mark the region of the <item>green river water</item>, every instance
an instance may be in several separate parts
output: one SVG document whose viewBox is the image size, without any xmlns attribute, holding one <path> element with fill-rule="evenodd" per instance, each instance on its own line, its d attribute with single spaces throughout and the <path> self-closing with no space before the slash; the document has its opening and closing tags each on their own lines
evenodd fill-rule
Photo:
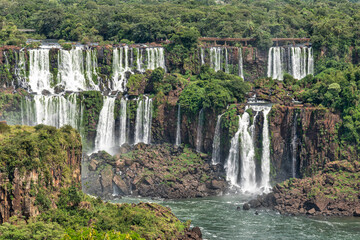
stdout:
<svg viewBox="0 0 360 240">
<path fill-rule="evenodd" d="M 122 203 L 151 202 L 158 203 L 171 208 L 174 214 L 183 221 L 192 220 L 192 226 L 199 226 L 202 231 L 204 239 L 234 240 L 237 239 L 360 239 L 360 218 L 319 218 L 284 216 L 269 210 L 257 210 L 258 215 L 255 214 L 256 210 L 242 211 L 242 205 L 250 199 L 249 196 L 241 195 L 230 195 L 226 196 L 196 199 L 176 200 L 165 201 L 142 198 L 131 198 L 125 197 L 114 202 Z M 236 210 L 239 205 L 241 210 Z"/>
</svg>

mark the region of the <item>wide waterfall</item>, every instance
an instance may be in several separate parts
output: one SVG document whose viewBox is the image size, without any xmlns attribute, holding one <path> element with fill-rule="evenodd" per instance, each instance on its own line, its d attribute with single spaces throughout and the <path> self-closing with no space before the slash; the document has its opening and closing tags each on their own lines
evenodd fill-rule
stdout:
<svg viewBox="0 0 360 240">
<path fill-rule="evenodd" d="M 135 133 L 134 144 L 136 144 L 142 142 L 146 144 L 150 144 L 151 140 L 151 135 L 152 113 L 152 99 L 145 97 L 145 99 L 142 99 L 138 100 L 138 105 L 136 114 Z"/>
<path fill-rule="evenodd" d="M 176 138 L 175 145 L 178 146 L 181 144 L 181 107 L 179 103 L 178 105 L 177 121 Z"/>
<path fill-rule="evenodd" d="M 120 114 L 119 131 L 119 146 L 121 146 L 125 143 L 127 142 L 127 104 L 127 100 L 123 98 L 122 97 L 120 104 L 120 110 L 121 110 Z"/>
<path fill-rule="evenodd" d="M 114 116 L 115 98 L 108 97 L 104 97 L 104 101 L 102 109 L 100 113 L 99 120 L 97 128 L 97 132 L 95 140 L 95 151 L 102 150 L 104 150 L 110 153 L 112 153 L 111 149 L 115 146 L 115 121 Z"/>
<path fill-rule="evenodd" d="M 292 162 L 292 177 L 295 178 L 296 178 L 296 173 L 297 155 L 297 119 L 298 115 L 299 114 L 295 113 L 293 121 L 292 132 L 292 139 L 291 144 L 292 150 L 291 148 Z"/>
<path fill-rule="evenodd" d="M 220 155 L 220 149 L 221 137 L 220 126 L 222 114 L 220 115 L 218 115 L 215 130 L 213 141 L 212 150 L 212 164 L 215 165 L 221 162 Z"/>
<path fill-rule="evenodd" d="M 204 111 L 205 110 L 201 109 L 198 116 L 197 134 L 196 141 L 196 150 L 197 152 L 201 152 L 202 151 L 203 133 L 204 115 Z"/>
<path fill-rule="evenodd" d="M 33 49 L 29 51 L 29 71 L 28 84 L 31 89 L 31 91 L 40 94 L 44 90 L 48 90 L 46 91 L 52 92 L 51 83 L 53 78 L 50 70 L 49 49 Z M 27 84 L 22 84 L 25 85 Z"/>
<path fill-rule="evenodd" d="M 22 115 L 22 125 L 28 125 L 33 126 L 39 124 L 43 124 L 53 126 L 59 128 L 65 125 L 70 125 L 76 129 L 80 129 L 81 115 L 80 104 L 78 104 L 76 94 L 71 94 L 67 97 L 61 96 L 49 96 L 35 95 L 33 100 L 26 98 L 22 103 L 21 109 Z"/>
<path fill-rule="evenodd" d="M 133 70 L 137 69 L 136 70 L 141 73 L 145 72 L 148 69 L 153 70 L 160 67 L 166 70 L 165 64 L 164 49 L 160 47 L 142 48 L 130 48 L 127 46 L 122 47 L 113 49 L 113 85 L 112 89 L 115 90 L 123 91 L 126 89 L 126 85 L 127 81 L 125 72 L 133 73 Z M 134 53 L 134 49 L 136 53 L 136 60 L 133 59 Z M 134 66 L 136 63 L 136 67 Z"/>
<path fill-rule="evenodd" d="M 313 51 L 311 47 L 293 47 L 289 48 L 279 47 L 270 47 L 268 55 L 268 61 L 267 76 L 274 79 L 283 80 L 283 75 L 285 72 L 292 75 L 296 79 L 303 79 L 306 75 L 314 73 L 313 55 Z M 286 54 L 286 49 L 288 50 Z"/>
<path fill-rule="evenodd" d="M 221 70 L 227 73 L 237 74 L 244 79 L 243 66 L 243 62 L 242 49 L 235 47 L 212 47 L 208 48 L 200 48 L 200 57 L 201 65 L 205 64 L 207 58 L 210 65 L 216 72 Z"/>
<path fill-rule="evenodd" d="M 248 105 L 245 109 L 252 109 L 254 116 L 251 124 L 251 117 L 247 111 L 240 117 L 239 115 L 239 126 L 237 131 L 232 139 L 228 157 L 226 160 L 225 165 L 227 179 L 232 186 L 239 187 L 244 192 L 267 192 L 271 189 L 270 184 L 270 144 L 268 116 L 271 109 L 271 105 Z M 262 140 L 261 171 L 257 171 L 255 149 L 257 139 L 255 137 L 256 131 L 255 127 L 259 117 L 259 113 L 263 113 L 262 134 Z M 256 176 L 257 172 L 261 172 L 261 176 Z M 261 179 L 258 182 L 257 179 Z"/>
</svg>

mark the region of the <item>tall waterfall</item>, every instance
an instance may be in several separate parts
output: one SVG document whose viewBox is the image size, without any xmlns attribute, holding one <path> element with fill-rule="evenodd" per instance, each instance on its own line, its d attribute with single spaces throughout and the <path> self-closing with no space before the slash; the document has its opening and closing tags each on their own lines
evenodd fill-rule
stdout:
<svg viewBox="0 0 360 240">
<path fill-rule="evenodd" d="M 297 150 L 297 119 L 298 115 L 299 114 L 295 113 L 293 122 L 292 131 L 292 139 L 291 143 L 292 149 L 291 155 L 292 153 L 292 177 L 295 178 L 296 178 L 296 172 Z"/>
<path fill-rule="evenodd" d="M 114 48 L 113 51 L 113 60 L 112 64 L 113 78 L 113 89 L 115 90 L 124 91 L 125 89 L 126 84 L 125 73 L 126 71 L 130 71 L 128 63 L 128 49 L 130 49 L 127 46 L 119 48 Z"/>
<path fill-rule="evenodd" d="M 100 113 L 99 120 L 97 128 L 97 132 L 95 140 L 95 149 L 96 151 L 100 150 L 104 150 L 111 153 L 111 148 L 115 146 L 115 121 L 114 116 L 115 98 L 108 97 L 104 97 L 104 101 L 102 109 Z"/>
<path fill-rule="evenodd" d="M 150 144 L 151 140 L 151 135 L 152 113 L 152 99 L 145 97 L 145 99 L 140 99 L 138 102 L 137 113 L 136 113 L 135 134 L 135 139 L 134 143 L 136 144 L 142 142 L 146 144 Z"/>
<path fill-rule="evenodd" d="M 201 152 L 202 151 L 203 133 L 202 134 L 203 129 L 204 117 L 204 112 L 202 108 L 199 113 L 198 120 L 197 130 L 196 145 L 196 150 L 197 152 Z"/>
<path fill-rule="evenodd" d="M 22 114 L 22 123 L 25 125 L 29 125 L 31 126 L 39 124 L 43 124 L 53 126 L 59 128 L 65 125 L 70 125 L 78 130 L 80 128 L 81 116 L 81 111 L 79 111 L 79 105 L 77 101 L 77 97 L 75 94 L 71 94 L 67 97 L 61 96 L 49 96 L 35 95 L 33 101 L 27 98 L 22 104 L 21 108 Z"/>
<path fill-rule="evenodd" d="M 72 91 L 83 91 L 87 90 L 86 80 L 84 73 L 84 67 L 83 48 L 77 47 L 70 50 L 66 50 L 60 49 L 58 56 L 58 79 L 60 84 L 64 86 L 65 90 Z"/>
<path fill-rule="evenodd" d="M 98 75 L 97 70 L 98 66 L 97 61 L 97 51 L 95 50 L 87 49 L 86 52 L 85 72 L 85 76 L 87 81 L 87 85 L 88 85 L 90 89 L 95 90 L 99 90 L 99 86 L 95 84 L 94 80 L 97 81 L 98 79 Z"/>
<path fill-rule="evenodd" d="M 240 147 L 241 151 L 240 155 L 241 161 L 241 168 L 240 173 L 241 177 L 240 184 L 242 191 L 254 192 L 257 190 L 256 181 L 256 177 L 255 154 L 255 148 L 254 144 L 253 137 L 250 133 L 252 133 L 248 130 L 254 127 L 250 125 L 250 116 L 246 111 L 241 118 L 239 127 L 241 135 L 240 136 L 240 143 L 241 141 Z M 253 121 L 253 126 L 255 123 Z"/>
<path fill-rule="evenodd" d="M 211 47 L 210 50 L 210 66 L 216 71 L 222 70 L 222 48 L 218 47 Z"/>
<path fill-rule="evenodd" d="M 303 79 L 306 75 L 314 73 L 313 54 L 312 48 L 304 47 L 295 47 L 287 48 L 290 50 L 288 56 L 285 52 L 285 48 L 281 47 L 270 47 L 268 55 L 268 63 L 267 76 L 274 79 L 283 80 L 283 75 L 285 71 L 290 74 L 296 79 Z"/>
<path fill-rule="evenodd" d="M 127 100 L 123 98 L 121 99 L 120 108 L 121 112 L 120 113 L 119 133 L 119 146 L 121 146 L 125 143 L 127 142 L 127 105 Z"/>
<path fill-rule="evenodd" d="M 283 61 L 284 49 L 280 47 L 272 47 L 269 49 L 268 60 L 268 69 L 267 75 L 268 77 L 272 77 L 274 79 L 283 80 L 283 70 L 284 72 Z"/>
<path fill-rule="evenodd" d="M 200 48 L 200 53 L 201 65 L 204 65 L 205 63 L 204 49 L 202 48 Z"/>
<path fill-rule="evenodd" d="M 31 49 L 33 50 L 29 50 L 29 75 L 28 84 L 30 87 L 32 92 L 35 92 L 39 94 L 44 90 L 48 90 L 48 91 L 52 92 L 51 84 L 52 80 L 52 75 L 50 71 L 49 49 Z"/>
<path fill-rule="evenodd" d="M 213 141 L 212 150 L 212 164 L 215 165 L 221 162 L 220 155 L 220 151 L 221 135 L 220 128 L 221 118 L 223 114 L 219 115 L 218 114 L 215 130 Z"/>
<path fill-rule="evenodd" d="M 251 108 L 255 113 L 252 124 L 251 124 L 249 112 L 245 112 L 239 119 L 239 126 L 237 131 L 231 141 L 231 145 L 228 157 L 225 164 L 227 179 L 232 186 L 240 187 L 243 192 L 267 192 L 271 189 L 270 182 L 270 144 L 268 116 L 272 106 L 266 105 L 249 105 L 245 108 Z M 257 176 L 261 180 L 257 183 L 256 169 L 255 148 L 256 144 L 255 133 L 255 125 L 258 120 L 258 116 L 261 111 L 263 114 L 262 142 L 261 171 L 261 176 Z"/>
<path fill-rule="evenodd" d="M 232 186 L 238 186 L 239 168 L 239 136 L 242 130 L 242 120 L 239 115 L 239 126 L 237 131 L 234 136 L 231 140 L 231 145 L 228 157 L 224 166 L 226 171 L 226 180 L 229 181 Z"/>
<path fill-rule="evenodd" d="M 242 49 L 241 48 L 238 48 L 239 56 L 238 55 L 239 63 L 238 61 L 239 71 L 239 75 L 243 80 L 244 78 L 243 66 L 243 62 Z"/>
<path fill-rule="evenodd" d="M 178 146 L 181 144 L 181 107 L 179 103 L 178 105 L 177 121 L 176 138 L 175 145 Z"/>
</svg>

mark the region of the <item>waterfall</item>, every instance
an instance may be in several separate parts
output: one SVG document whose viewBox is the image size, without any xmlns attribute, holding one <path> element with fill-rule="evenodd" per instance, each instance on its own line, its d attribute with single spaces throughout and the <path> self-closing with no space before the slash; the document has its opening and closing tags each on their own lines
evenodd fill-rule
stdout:
<svg viewBox="0 0 360 240">
<path fill-rule="evenodd" d="M 225 72 L 228 73 L 229 73 L 229 63 L 228 50 L 229 49 L 225 48 Z"/>
<path fill-rule="evenodd" d="M 291 143 L 292 149 L 292 177 L 295 178 L 296 178 L 296 172 L 297 150 L 297 119 L 298 115 L 299 114 L 295 113 L 293 122 L 292 133 L 292 139 Z"/>
<path fill-rule="evenodd" d="M 234 136 L 231 140 L 231 146 L 230 148 L 228 157 L 224 166 L 224 167 L 226 171 L 226 180 L 229 181 L 232 186 L 238 186 L 239 167 L 239 136 L 241 132 L 242 128 L 242 120 L 239 115 L 239 126 L 237 131 Z"/>
<path fill-rule="evenodd" d="M 112 64 L 113 78 L 113 90 L 118 90 L 122 92 L 125 90 L 126 86 L 126 80 L 125 73 L 132 70 L 128 68 L 128 50 L 129 50 L 128 46 L 123 46 L 125 47 L 115 48 L 113 50 L 113 60 Z"/>
<path fill-rule="evenodd" d="M 134 143 L 136 144 L 142 142 L 146 144 L 150 144 L 151 140 L 151 135 L 152 113 L 152 99 L 151 99 L 147 97 L 143 97 L 146 99 L 140 99 L 138 102 L 137 113 L 136 113 L 135 134 L 135 139 Z"/>
<path fill-rule="evenodd" d="M 239 60 L 238 64 L 239 68 L 239 76 L 244 80 L 243 65 L 242 49 L 240 48 L 238 48 L 239 56 Z"/>
<path fill-rule="evenodd" d="M 127 80 L 125 74 L 127 72 L 133 73 L 132 68 L 134 64 L 134 58 L 133 60 L 134 53 L 134 49 L 127 46 L 122 47 L 113 49 L 113 62 L 112 66 L 113 74 L 113 85 L 112 89 L 117 90 L 123 92 L 126 88 Z M 143 73 L 148 69 L 153 70 L 160 67 L 166 70 L 164 52 L 164 48 L 160 47 L 152 47 L 150 48 L 146 48 L 146 57 L 144 56 L 145 52 L 140 48 L 136 48 L 136 68 L 138 72 Z M 146 58 L 146 64 L 144 62 Z"/>
<path fill-rule="evenodd" d="M 75 94 L 71 94 L 67 97 L 61 96 L 49 96 L 35 95 L 33 101 L 28 97 L 22 105 L 22 123 L 26 125 L 32 125 L 43 124 L 53 126 L 59 128 L 65 125 L 70 125 L 78 130 L 80 128 L 81 112 L 80 114 L 77 101 L 77 97 Z"/>
<path fill-rule="evenodd" d="M 40 93 L 44 90 L 49 90 L 47 91 L 52 92 L 51 86 L 52 76 L 50 70 L 49 49 L 30 49 L 29 52 L 30 59 L 29 60 L 29 83 L 28 83 L 30 87 L 32 92 Z"/>
<path fill-rule="evenodd" d="M 157 47 L 155 48 L 146 48 L 147 54 L 147 69 L 153 70 L 159 67 L 164 68 L 162 69 L 166 70 L 165 63 L 164 52 L 164 48 L 161 48 Z"/>
<path fill-rule="evenodd" d="M 24 88 L 27 88 L 28 84 L 28 83 L 26 79 L 26 67 L 25 52 L 22 50 L 20 50 L 17 56 L 16 61 L 15 74 L 18 80 L 19 87 L 20 86 Z"/>
<path fill-rule="evenodd" d="M 177 121 L 176 139 L 175 145 L 178 146 L 181 144 L 181 107 L 179 103 L 178 106 Z"/>
<path fill-rule="evenodd" d="M 284 69 L 282 61 L 283 57 L 284 51 L 285 50 L 280 47 L 272 47 L 269 49 L 268 58 L 268 64 L 267 75 L 268 77 L 272 77 L 274 79 L 283 80 L 283 73 Z"/>
<path fill-rule="evenodd" d="M 200 48 L 200 53 L 201 61 L 201 65 L 204 65 L 205 64 L 204 55 L 204 49 L 202 48 Z"/>
<path fill-rule="evenodd" d="M 240 155 L 241 159 L 241 171 L 240 169 L 241 178 L 240 185 L 243 192 L 254 192 L 257 190 L 256 185 L 256 177 L 255 154 L 255 148 L 253 139 L 250 129 L 255 127 L 250 126 L 250 116 L 246 111 L 241 118 L 239 126 L 240 132 L 240 147 L 241 151 Z M 253 125 L 256 123 L 253 121 Z"/>
<path fill-rule="evenodd" d="M 260 189 L 261 187 L 264 192 L 269 192 L 271 188 L 270 183 L 270 143 L 269 130 L 268 115 L 271 109 L 271 106 L 267 105 L 251 105 L 250 108 L 257 112 L 263 112 L 264 122 L 263 120 L 262 142 L 262 147 L 261 168 L 261 178 Z"/>
<path fill-rule="evenodd" d="M 311 47 L 309 48 L 308 49 L 308 70 L 307 74 L 312 74 L 313 76 L 314 72 L 314 66 L 313 51 Z"/>
<path fill-rule="evenodd" d="M 221 162 L 220 155 L 220 145 L 221 135 L 220 128 L 221 118 L 223 114 L 217 116 L 217 120 L 215 130 L 213 141 L 212 150 L 212 164 L 215 165 Z"/>
<path fill-rule="evenodd" d="M 222 69 L 221 65 L 222 49 L 219 47 L 211 47 L 210 50 L 210 66 L 216 71 L 218 71 Z"/>
<path fill-rule="evenodd" d="M 119 133 L 119 146 L 121 146 L 125 143 L 127 142 L 127 121 L 127 100 L 125 99 L 121 99 L 120 108 L 121 112 L 120 113 Z"/>
<path fill-rule="evenodd" d="M 94 83 L 94 79 L 96 81 L 98 80 L 97 67 L 98 67 L 97 60 L 97 54 L 96 56 L 97 51 L 95 50 L 87 49 L 86 52 L 85 72 L 86 79 L 87 81 L 87 85 L 88 85 L 90 89 L 99 91 L 99 87 Z"/>
<path fill-rule="evenodd" d="M 111 153 L 111 149 L 115 146 L 114 142 L 115 138 L 114 134 L 115 130 L 114 108 L 115 106 L 115 98 L 108 97 L 104 97 L 104 101 L 102 109 L 99 116 L 99 120 L 97 128 L 97 132 L 95 140 L 95 151 L 104 150 L 108 152 Z"/>
<path fill-rule="evenodd" d="M 268 65 L 267 76 L 274 79 L 283 80 L 283 73 L 286 72 L 292 75 L 296 79 L 300 79 L 304 78 L 307 74 L 313 74 L 314 69 L 313 60 L 312 48 L 304 47 L 292 47 L 288 48 L 288 55 L 285 54 L 285 48 L 281 47 L 270 47 L 268 55 Z"/>
<path fill-rule="evenodd" d="M 199 113 L 198 120 L 197 132 L 196 145 L 196 150 L 197 152 L 201 152 L 202 148 L 203 135 L 202 133 L 203 129 L 204 113 L 203 109 L 201 109 Z"/>
</svg>

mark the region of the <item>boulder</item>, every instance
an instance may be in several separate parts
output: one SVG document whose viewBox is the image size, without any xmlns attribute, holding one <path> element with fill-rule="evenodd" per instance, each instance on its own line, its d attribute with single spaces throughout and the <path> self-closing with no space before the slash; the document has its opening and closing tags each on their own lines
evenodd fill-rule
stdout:
<svg viewBox="0 0 360 240">
<path fill-rule="evenodd" d="M 243 206 L 243 210 L 250 210 L 250 205 L 247 203 L 246 202 Z"/>
<path fill-rule="evenodd" d="M 121 177 L 122 176 L 116 175 L 113 178 L 113 182 L 124 195 L 129 195 L 130 193 L 129 189 L 125 182 L 124 181 Z"/>
</svg>

